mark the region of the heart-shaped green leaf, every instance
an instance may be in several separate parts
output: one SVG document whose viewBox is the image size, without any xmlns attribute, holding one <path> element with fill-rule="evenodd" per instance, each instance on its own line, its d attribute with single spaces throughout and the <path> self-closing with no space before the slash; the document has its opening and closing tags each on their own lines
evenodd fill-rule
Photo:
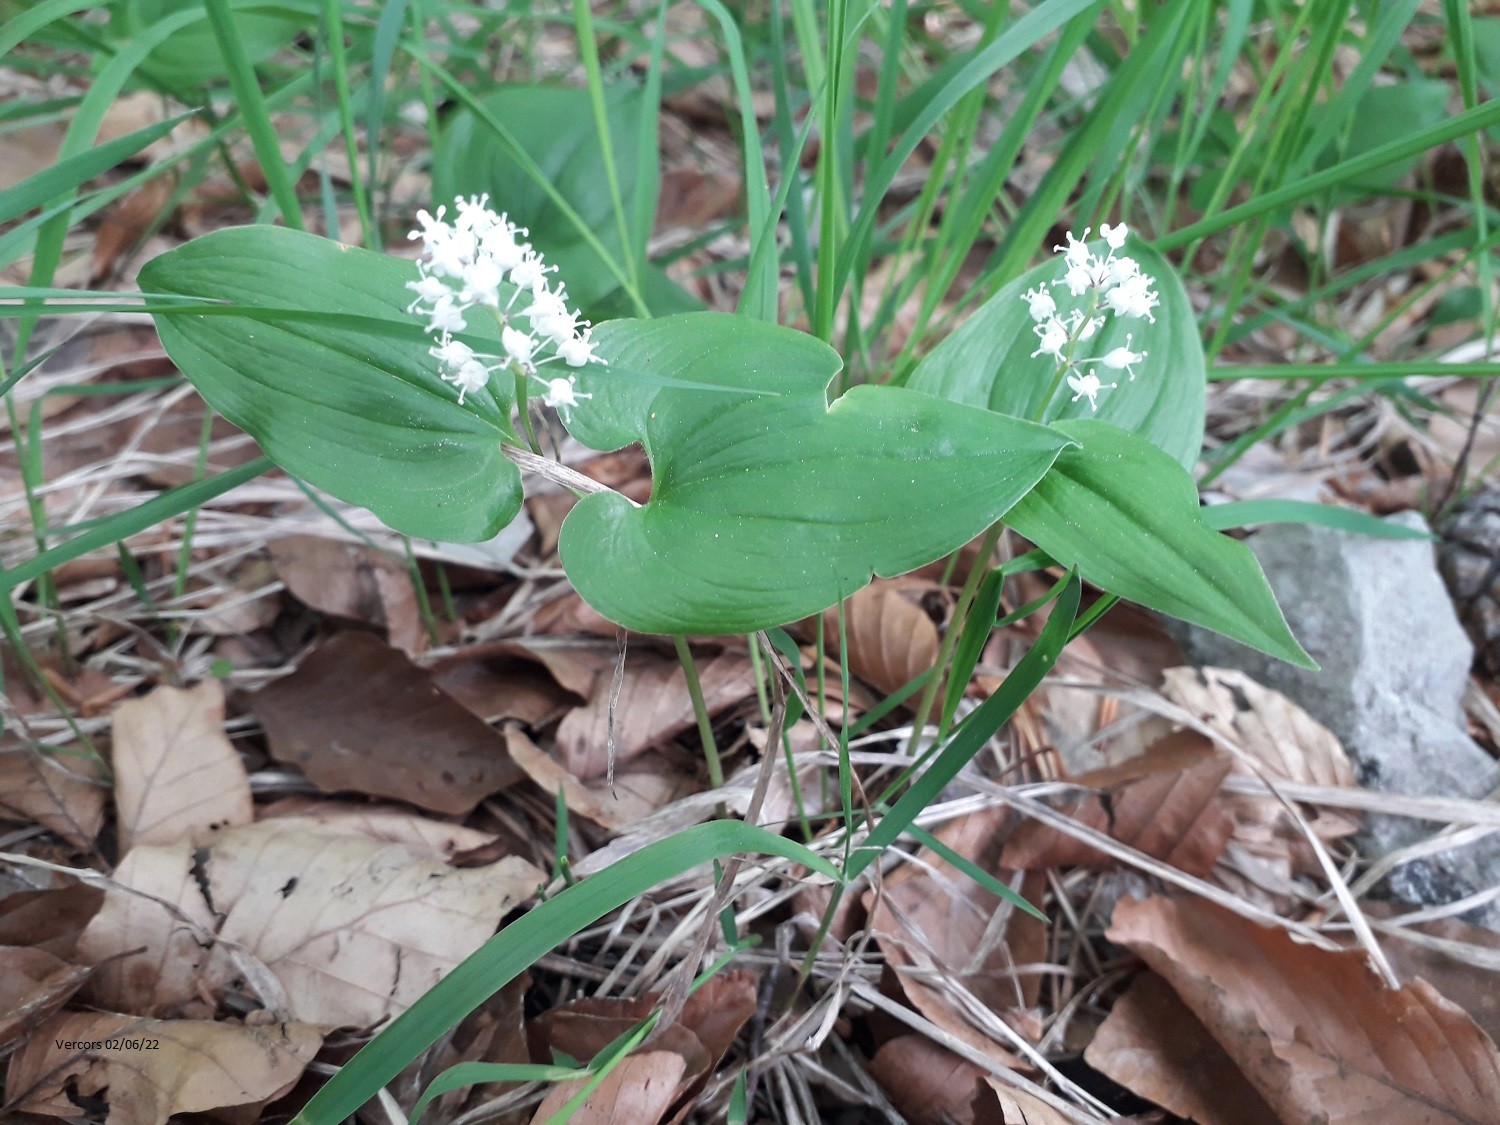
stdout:
<svg viewBox="0 0 1500 1125">
<path fill-rule="evenodd" d="M 587 369 L 581 387 L 596 397 L 576 410 L 570 428 L 584 443 L 607 450 L 639 439 L 651 459 L 654 489 L 643 508 L 612 492 L 589 496 L 573 509 L 562 528 L 560 552 L 571 581 L 591 606 L 628 628 L 651 633 L 741 633 L 772 626 L 815 613 L 864 586 L 872 576 L 904 573 L 956 549 L 1005 514 L 1045 473 L 1069 439 L 1050 429 L 897 387 L 857 386 L 828 407 L 825 387 L 841 365 L 836 352 L 811 337 L 758 321 L 707 313 L 602 325 L 594 338 L 613 369 Z M 685 381 L 744 387 L 744 395 L 648 384 L 617 377 L 635 369 Z"/>
<path fill-rule="evenodd" d="M 405 311 L 412 297 L 404 285 L 418 276 L 414 264 L 288 229 L 259 226 L 221 229 L 149 261 L 139 275 L 143 290 L 231 303 L 247 315 L 154 313 L 164 348 L 209 404 L 256 439 L 278 466 L 341 499 L 368 508 L 396 530 L 434 540 L 477 541 L 491 538 L 517 515 L 521 502 L 520 474 L 501 452 L 501 440 L 512 440 L 509 389 L 501 377 L 459 406 L 456 389 L 441 380 L 418 321 Z M 349 322 L 349 317 L 365 317 L 407 330 L 389 335 Z M 474 336 L 498 340 L 496 328 L 470 317 Z M 292 319 L 271 310 L 299 313 Z"/>
<path fill-rule="evenodd" d="M 1076 566 L 1084 578 L 1115 594 L 1165 614 L 1209 628 L 1295 665 L 1316 668 L 1287 626 L 1256 558 L 1242 543 L 1209 529 L 1202 519 L 1195 482 L 1187 471 L 1144 438 L 1097 420 L 1071 420 L 1054 426 L 1078 444 L 1062 452 L 1048 475 L 1008 514 L 1007 523 L 1064 566 Z"/>
<path fill-rule="evenodd" d="M 1148 353 L 1133 379 L 1098 368 L 1101 380 L 1119 379 L 1119 387 L 1100 393 L 1096 414 L 1085 398 L 1073 403 L 1065 384 L 1052 403 L 1048 418 L 1095 418 L 1142 435 L 1187 467 L 1194 465 L 1202 446 L 1206 375 L 1202 349 L 1189 299 L 1172 265 L 1152 249 L 1131 238 L 1124 249 L 1155 282 L 1160 301 L 1155 320 L 1111 318 L 1093 339 L 1081 345 L 1094 357 L 1125 344 L 1129 332 L 1131 349 Z M 1021 418 L 1038 417 L 1056 369 L 1051 356 L 1031 356 L 1038 343 L 1023 292 L 1042 284 L 1053 294 L 1061 314 L 1087 307 L 1088 296 L 1072 298 L 1065 287 L 1051 284 L 1062 278 L 1066 264 L 1055 256 L 1002 288 L 917 366 L 906 383 L 912 389 Z M 1100 242 L 1090 248 L 1100 255 L 1108 252 Z"/>
</svg>

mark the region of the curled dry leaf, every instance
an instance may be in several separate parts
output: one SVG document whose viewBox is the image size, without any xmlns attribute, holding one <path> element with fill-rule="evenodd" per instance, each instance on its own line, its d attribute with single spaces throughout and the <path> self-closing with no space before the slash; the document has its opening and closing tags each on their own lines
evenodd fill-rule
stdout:
<svg viewBox="0 0 1500 1125">
<path fill-rule="evenodd" d="M 87 978 L 91 971 L 88 967 L 72 965 L 41 949 L 0 945 L 0 1048 L 34 1031 L 37 1025 L 65 1003 Z"/>
<path fill-rule="evenodd" d="M 1235 670 L 1179 667 L 1164 672 L 1164 695 L 1205 722 L 1211 729 L 1238 745 L 1270 778 L 1324 786 L 1353 786 L 1355 782 L 1352 765 L 1337 738 L 1296 704 Z M 1268 826 L 1284 836 L 1301 838 L 1282 805 L 1272 797 L 1236 796 L 1232 804 L 1245 824 Z M 1359 823 L 1353 814 L 1332 810 L 1307 810 L 1308 825 L 1325 841 L 1353 834 Z M 1253 776 L 1253 770 L 1245 762 L 1234 760 L 1232 772 Z"/>
<path fill-rule="evenodd" d="M 206 680 L 190 691 L 163 686 L 144 697 L 121 704 L 114 716 L 112 746 L 119 831 L 122 850 L 142 845 L 168 845 L 193 833 L 252 821 L 253 811 L 248 778 L 241 759 L 223 732 L 225 709 L 223 689 L 217 680 Z"/>
<path fill-rule="evenodd" d="M 386 628 L 390 645 L 414 658 L 426 649 L 428 638 L 409 570 L 390 557 L 365 545 L 305 535 L 297 535 L 272 540 L 268 547 L 277 573 L 295 598 L 314 609 L 330 615 Z"/>
<path fill-rule="evenodd" d="M 628 658 L 613 716 L 613 739 L 616 767 L 691 728 L 696 721 L 683 670 L 675 659 L 648 652 Z M 558 760 L 571 775 L 586 780 L 606 774 L 608 766 L 611 718 L 611 676 L 598 676 L 587 704 L 566 716 L 557 733 Z M 697 669 L 707 709 L 713 716 L 742 701 L 754 691 L 754 670 L 746 654 L 725 650 L 706 661 L 699 658 Z"/>
<path fill-rule="evenodd" d="M 649 1053 L 672 1053 L 682 1062 L 677 1082 L 655 1117 L 609 1117 L 612 1099 L 591 1096 L 587 1104 L 595 1107 L 589 1120 L 651 1123 L 670 1113 L 673 1124 L 685 1118 L 714 1069 L 757 1008 L 757 978 L 747 971 L 730 971 L 711 978 L 688 998 L 676 1023 L 659 1029 L 648 1042 Z M 550 1062 L 556 1051 L 587 1062 L 649 1015 L 660 1001 L 658 995 L 632 998 L 585 998 L 559 1006 L 530 1022 L 528 1032 L 532 1061 Z M 660 1066 L 642 1072 L 649 1075 L 667 1072 Z M 546 1114 L 539 1114 L 535 1121 L 546 1121 Z"/>
<path fill-rule="evenodd" d="M 1072 1125 L 1068 1117 L 1034 1094 L 1010 1085 L 992 1075 L 986 1075 L 980 1090 L 973 1100 L 973 1120 L 976 1125 Z"/>
<path fill-rule="evenodd" d="M 1282 1121 L 1370 1125 L 1409 1122 L 1482 1125 L 1493 1122 L 1500 1099 L 1500 1051 L 1460 1008 L 1420 979 L 1398 989 L 1386 988 L 1360 951 L 1330 951 L 1299 943 L 1281 928 L 1264 927 L 1207 902 L 1158 896 L 1117 904 L 1108 938 L 1127 946 L 1170 983 L 1182 1001 L 1205 1026 Z"/>
<path fill-rule="evenodd" d="M 80 934 L 103 903 L 104 892 L 98 888 L 77 883 L 52 889 L 16 892 L 0 899 L 0 944 L 24 946 L 45 951 L 62 960 L 72 960 Z"/>
<path fill-rule="evenodd" d="M 296 672 L 248 697 L 248 704 L 265 727 L 272 758 L 298 767 L 324 792 L 354 792 L 406 801 L 432 811 L 452 815 L 466 815 L 484 798 L 513 784 L 523 775 L 507 755 L 503 736 L 434 685 L 429 674 L 372 635 L 347 631 L 327 640 L 304 659 Z"/>
<path fill-rule="evenodd" d="M 847 658 L 851 674 L 886 694 L 893 693 L 935 665 L 940 643 L 938 628 L 921 604 L 923 597 L 943 592 L 937 583 L 908 579 L 878 579 L 849 597 L 845 605 L 845 625 L 847 637 Z M 824 613 L 824 638 L 826 651 L 837 656 L 839 640 L 838 607 Z"/>
<path fill-rule="evenodd" d="M 1084 1053 L 1088 1064 L 1141 1097 L 1202 1125 L 1263 1125 L 1276 1117 L 1236 1064 L 1163 978 L 1150 971 L 1140 974 L 1113 1007 Z"/>
<path fill-rule="evenodd" d="M 94 1002 L 117 1010 L 164 1013 L 234 986 L 242 970 L 223 943 L 230 943 L 269 971 L 284 990 L 291 1018 L 324 1026 L 368 1027 L 400 1013 L 489 937 L 503 916 L 529 897 L 546 876 L 517 856 L 483 868 L 451 869 L 442 854 L 409 838 L 394 842 L 363 835 L 352 822 L 321 824 L 310 818 L 286 817 L 228 829 L 196 848 L 190 843 L 132 849 L 114 875 L 122 890 L 112 890 L 80 941 L 79 954 L 101 969 L 89 986 Z"/>
<path fill-rule="evenodd" d="M 533 742 L 517 727 L 506 728 L 507 743 L 511 757 L 533 782 L 547 794 L 554 795 L 561 788 L 568 810 L 612 831 L 618 831 L 639 818 L 639 810 L 636 803 L 621 799 L 621 793 L 597 792 L 573 776 Z"/>
<path fill-rule="evenodd" d="M 103 1013 L 68 1013 L 53 1018 L 10 1061 L 5 1090 L 17 1109 L 75 1120 L 80 1106 L 68 1094 L 102 1098 L 109 1106 L 109 1125 L 164 1125 L 174 1114 L 197 1113 L 269 1100 L 289 1090 L 322 1044 L 316 1029 L 293 1023 L 253 1026 L 227 1021 L 163 1021 Z"/>
<path fill-rule="evenodd" d="M 1077 777 L 1074 783 L 1093 792 L 1068 810 L 1073 819 L 1197 877 L 1209 873 L 1232 833 L 1235 823 L 1218 791 L 1230 770 L 1230 756 L 1214 752 L 1207 740 L 1192 732 L 1181 732 L 1160 741 L 1145 753 L 1119 765 L 1101 768 Z M 1003 863 L 1009 867 L 1027 870 L 1060 866 L 1105 867 L 1117 861 L 1064 831 L 1030 820 L 1019 827 L 1005 848 Z"/>
</svg>

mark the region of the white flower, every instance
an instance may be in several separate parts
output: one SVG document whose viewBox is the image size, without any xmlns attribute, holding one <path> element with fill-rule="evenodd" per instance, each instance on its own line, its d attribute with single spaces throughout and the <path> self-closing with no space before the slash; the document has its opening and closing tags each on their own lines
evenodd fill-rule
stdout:
<svg viewBox="0 0 1500 1125">
<path fill-rule="evenodd" d="M 1076 392 L 1071 401 L 1075 402 L 1084 397 L 1088 398 L 1091 409 L 1097 411 L 1097 403 L 1096 398 L 1099 392 L 1104 389 L 1113 389 L 1117 384 L 1103 385 L 1095 374 L 1089 373 L 1080 375 L 1071 374 L 1067 376 L 1068 385 Z"/>
<path fill-rule="evenodd" d="M 501 343 L 508 357 L 524 369 L 532 367 L 532 358 L 538 342 L 529 334 L 507 325 L 501 331 Z"/>
<path fill-rule="evenodd" d="M 568 418 L 568 411 L 583 399 L 589 399 L 593 396 L 587 393 L 581 394 L 576 393 L 576 377 L 570 375 L 546 381 L 543 400 L 546 405 L 558 410 L 565 422 Z"/>
<path fill-rule="evenodd" d="M 475 353 L 467 344 L 453 339 L 446 332 L 436 347 L 429 349 L 429 353 L 445 367 L 456 369 L 475 358 Z"/>
<path fill-rule="evenodd" d="M 499 305 L 499 287 L 503 279 L 503 272 L 492 256 L 481 254 L 465 268 L 461 276 L 462 286 L 460 297 L 466 303 L 480 303 L 493 308 Z"/>
<path fill-rule="evenodd" d="M 558 354 L 569 367 L 578 368 L 592 361 L 603 363 L 594 353 L 594 347 L 588 330 L 558 345 Z"/>
<path fill-rule="evenodd" d="M 407 308 L 408 313 L 415 312 L 418 306 L 424 304 L 434 304 L 450 292 L 449 287 L 439 278 L 424 274 L 418 281 L 407 283 L 406 288 L 416 293 L 416 298 Z"/>
<path fill-rule="evenodd" d="M 1089 341 L 1106 322 L 1106 317 L 1097 316 L 1091 318 L 1078 329 L 1080 341 Z M 1081 321 L 1081 313 L 1077 313 L 1079 317 Z M 1075 322 L 1075 327 L 1079 326 Z"/>
<path fill-rule="evenodd" d="M 453 293 L 449 290 L 438 300 L 428 312 L 429 320 L 427 331 L 431 333 L 446 333 L 465 330 L 466 322 L 462 309 L 458 304 Z"/>
<path fill-rule="evenodd" d="M 1054 246 L 1054 251 L 1063 253 L 1065 260 L 1070 267 L 1079 267 L 1086 266 L 1093 257 L 1086 244 L 1091 228 L 1085 228 L 1082 239 L 1075 237 L 1071 231 L 1066 233 L 1067 244 Z"/>
<path fill-rule="evenodd" d="M 1054 316 L 1040 324 L 1034 326 L 1034 330 L 1040 341 L 1038 349 L 1030 354 L 1035 357 L 1045 353 L 1054 357 L 1060 358 L 1070 339 L 1071 334 L 1068 326 L 1065 322 Z"/>
<path fill-rule="evenodd" d="M 1117 315 L 1134 318 L 1145 317 L 1152 323 L 1156 323 L 1152 310 L 1158 305 L 1158 293 L 1148 287 L 1153 283 L 1150 277 L 1137 273 L 1111 288 L 1105 295 L 1105 301 Z"/>
<path fill-rule="evenodd" d="M 1132 382 L 1135 378 L 1133 366 L 1148 357 L 1146 352 L 1137 353 L 1130 350 L 1131 334 L 1127 334 L 1125 345 L 1117 347 L 1105 355 L 1101 362 L 1108 368 L 1115 370 L 1125 370 Z"/>
<path fill-rule="evenodd" d="M 1133 259 L 1127 256 L 1111 256 L 1107 263 L 1106 283 L 1111 286 L 1121 284 L 1134 277 L 1141 276 L 1139 264 Z"/>
<path fill-rule="evenodd" d="M 1100 228 L 1100 233 L 1112 250 L 1118 250 L 1122 248 L 1128 236 L 1128 228 L 1123 222 L 1113 227 L 1107 223 L 1103 223 Z"/>
<path fill-rule="evenodd" d="M 460 278 L 473 260 L 478 248 L 477 241 L 472 231 L 460 231 L 450 227 L 442 238 L 430 247 L 428 253 L 431 272 L 441 277 Z"/>
<path fill-rule="evenodd" d="M 446 211 L 445 207 L 440 206 L 434 216 L 424 209 L 417 212 L 416 217 L 420 229 L 411 231 L 408 236 L 410 240 L 422 240 L 424 254 L 430 254 L 434 245 L 445 239 L 450 228 L 442 221 Z"/>
<path fill-rule="evenodd" d="M 483 389 L 488 383 L 490 372 L 478 359 L 469 359 L 441 376 L 446 381 L 454 383 L 459 389 L 459 403 L 463 404 L 465 395 Z"/>
<path fill-rule="evenodd" d="M 467 199 L 460 198 L 455 201 L 456 217 L 453 225 L 458 230 L 481 234 L 491 228 L 499 218 L 488 207 L 488 193 Z"/>
<path fill-rule="evenodd" d="M 528 250 L 510 270 L 509 279 L 513 285 L 522 290 L 533 289 L 536 284 L 544 279 L 546 271 L 539 254 Z"/>
<path fill-rule="evenodd" d="M 498 217 L 498 222 L 480 235 L 480 246 L 485 254 L 489 255 L 503 272 L 510 272 L 523 260 L 530 248 L 529 244 L 519 240 L 517 236 L 526 232 L 511 223 L 503 215 Z"/>
<path fill-rule="evenodd" d="M 1029 316 L 1035 321 L 1040 322 L 1052 317 L 1056 311 L 1056 304 L 1051 294 L 1042 286 L 1038 285 L 1022 294 L 1022 299 L 1028 303 Z"/>
</svg>

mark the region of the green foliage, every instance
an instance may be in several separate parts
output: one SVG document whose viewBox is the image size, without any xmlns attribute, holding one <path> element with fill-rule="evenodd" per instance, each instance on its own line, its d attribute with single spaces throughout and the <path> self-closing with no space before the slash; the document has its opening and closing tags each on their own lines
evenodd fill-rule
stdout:
<svg viewBox="0 0 1500 1125">
<path fill-rule="evenodd" d="M 1064 451 L 1043 481 L 1009 514 L 1008 523 L 1061 564 L 1078 568 L 1081 575 L 1105 590 L 1171 616 L 1204 626 L 1301 667 L 1316 668 L 1288 629 L 1256 559 L 1244 544 L 1209 529 L 1202 520 L 1194 480 L 1185 469 L 1143 438 L 1102 421 L 1071 420 L 1055 426 L 1078 444 Z"/>
<path fill-rule="evenodd" d="M 826 386 L 841 365 L 836 352 L 805 335 L 749 319 L 705 313 L 648 321 L 617 321 L 601 327 L 596 338 L 612 366 L 760 391 L 742 397 L 621 382 L 612 369 L 591 370 L 580 383 L 598 398 L 578 411 L 571 428 L 584 443 L 606 450 L 640 440 L 652 461 L 653 493 L 644 508 L 610 492 L 587 497 L 564 523 L 560 551 L 571 581 L 593 608 L 633 630 L 675 634 L 749 632 L 812 614 L 863 587 L 872 576 L 901 574 L 956 549 L 1000 518 L 1040 479 L 1067 441 L 1042 427 L 900 388 L 862 385 L 827 406 Z"/>
<path fill-rule="evenodd" d="M 512 402 L 503 379 L 459 404 L 454 388 L 441 381 L 417 325 L 405 311 L 412 295 L 404 287 L 417 276 L 414 264 L 295 231 L 263 226 L 216 231 L 154 259 L 140 271 L 144 290 L 231 302 L 246 311 L 284 309 L 407 322 L 416 338 L 392 338 L 329 320 L 155 313 L 164 348 L 215 409 L 252 435 L 271 458 L 291 473 L 339 498 L 368 508 L 399 531 L 434 540 L 471 541 L 489 539 L 514 518 L 521 504 L 520 474 L 501 452 L 501 441 L 517 440 L 510 422 Z M 484 325 L 473 334 L 491 342 L 499 337 L 493 325 Z"/>
<path fill-rule="evenodd" d="M 698 303 L 643 260 L 644 237 L 617 222 L 615 205 L 588 91 L 560 86 L 501 85 L 476 101 L 479 107 L 461 106 L 445 129 L 434 155 L 433 199 L 442 204 L 460 196 L 487 194 L 514 222 L 529 229 L 531 240 L 566 281 L 574 302 L 596 319 L 628 310 L 620 276 L 633 256 L 642 277 L 642 295 L 651 313 L 658 315 L 695 309 Z M 656 168 L 646 166 L 634 146 L 615 142 L 612 154 L 624 214 L 655 216 L 654 202 L 643 210 L 641 200 L 655 191 Z M 605 115 L 611 138 L 630 137 L 643 110 L 643 91 L 617 84 L 603 88 Z"/>
<path fill-rule="evenodd" d="M 206 22 L 193 24 L 154 48 L 145 63 L 165 78 L 185 86 L 207 85 L 223 78 L 225 69 L 213 32 Z M 307 10 L 290 4 L 268 1 L 239 8 L 234 19 L 236 30 L 251 63 L 261 63 L 289 44 L 313 22 Z M 138 38 L 144 31 L 179 12 L 202 7 L 202 0 L 128 0 L 112 7 L 109 31 L 111 38 L 122 43 Z"/>
<path fill-rule="evenodd" d="M 1177 273 L 1162 255 L 1131 238 L 1123 252 L 1137 260 L 1143 272 L 1154 277 L 1161 302 L 1154 322 L 1113 317 L 1086 346 L 1096 356 L 1124 343 L 1128 331 L 1134 350 L 1148 353 L 1137 379 L 1101 396 L 1096 414 L 1084 398 L 1072 403 L 1068 394 L 1060 392 L 1050 406 L 1042 401 L 1057 366 L 1050 355 L 1031 356 L 1038 343 L 1023 293 L 1039 284 L 1050 289 L 1064 314 L 1077 304 L 1064 287 L 1052 285 L 1064 274 L 1065 262 L 1056 256 L 1006 285 L 930 353 L 906 381 L 910 388 L 1019 418 L 1037 418 L 1048 407 L 1048 418 L 1096 418 L 1144 436 L 1184 466 L 1192 466 L 1201 451 L 1205 396 L 1205 365 L 1191 306 Z"/>
</svg>

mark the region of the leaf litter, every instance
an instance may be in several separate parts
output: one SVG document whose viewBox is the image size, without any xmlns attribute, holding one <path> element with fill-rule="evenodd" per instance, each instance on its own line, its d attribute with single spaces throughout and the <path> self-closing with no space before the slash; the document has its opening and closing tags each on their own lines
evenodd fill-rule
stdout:
<svg viewBox="0 0 1500 1125">
<path fill-rule="evenodd" d="M 559 791 L 570 817 L 564 848 L 583 872 L 725 809 L 745 814 L 764 758 L 792 755 L 796 784 L 778 769 L 761 816 L 838 854 L 822 815 L 839 808 L 838 753 L 824 734 L 928 668 L 965 567 L 872 584 L 846 606 L 852 693 L 841 701 L 835 617 L 824 617 L 825 654 L 800 653 L 807 698 L 829 703 L 772 747 L 769 702 L 739 641 L 693 640 L 729 781 L 708 791 L 687 690 L 671 651 L 633 637 L 615 690 L 619 633 L 558 581 L 553 549 L 570 498 L 536 490 L 512 539 L 471 549 L 415 542 L 416 567 L 402 564 L 403 544 L 345 505 L 313 506 L 294 483 L 274 473 L 200 510 L 191 537 L 180 520 L 132 537 L 119 557 L 90 557 L 58 570 L 58 618 L 78 663 L 42 656 L 53 621 L 21 596 L 24 631 L 67 715 L 6 655 L 0 801 L 8 863 L 0 893 L 0 1031 L 12 1037 L 4 1112 L 151 1122 L 193 1112 L 246 1121 L 300 1082 L 267 1119 L 283 1120 L 305 1100 L 313 1058 L 337 1062 L 549 881 Z M 720 1120 L 741 1075 L 753 1105 L 795 1118 L 1015 1122 L 1102 1121 L 1152 1106 L 1202 1122 L 1489 1120 L 1495 1100 L 1495 937 L 1451 918 L 1399 915 L 1359 893 L 1352 899 L 1402 984 L 1392 989 L 1372 972 L 1317 849 L 1354 872 L 1361 809 L 1492 826 L 1493 808 L 1362 793 L 1335 738 L 1282 697 L 1230 672 L 1187 669 L 1150 616 L 1120 606 L 1070 648 L 1051 680 L 923 818 L 938 841 L 1045 910 L 1039 923 L 927 846 L 896 853 L 843 899 L 815 957 L 802 964 L 828 895 L 773 867 L 740 878 L 739 923 L 761 941 L 703 989 L 718 1027 L 696 1021 L 694 1004 L 597 1087 L 574 1121 Z M 46 522 L 59 527 L 123 509 L 198 475 L 202 404 L 183 388 L 86 397 L 71 387 L 172 374 L 151 332 L 107 315 L 64 345 L 17 393 L 42 421 Z M 660 889 L 551 954 L 391 1087 L 405 1107 L 445 1062 L 580 1059 L 651 1009 L 664 972 L 711 922 L 712 881 L 699 872 Z M 1215 500 L 1319 490 L 1380 511 L 1410 507 L 1451 471 L 1480 398 L 1470 382 L 1414 380 L 1443 410 L 1410 416 L 1378 397 L 1260 443 L 1215 486 Z M 706 224 L 732 212 L 736 146 L 723 93 L 695 86 L 664 119 L 670 192 L 697 198 L 663 219 Z M 59 283 L 125 284 L 137 263 L 177 237 L 151 234 L 165 196 L 153 186 L 105 213 Z M 857 804 L 910 762 L 912 700 L 853 741 Z M 500 1104 L 491 1119 L 542 1122 L 579 1090 L 483 1087 L 439 1102 L 445 1120 Z M 1429 229 L 1409 205 L 1342 224 L 1340 265 L 1369 261 Z M 1210 446 L 1270 411 L 1266 383 L 1217 382 L 1210 397 Z M 219 173 L 175 202 L 184 232 L 242 220 L 229 179 Z M 733 307 L 716 266 L 749 250 L 730 233 L 674 265 L 702 297 Z M 1026 624 L 994 634 L 959 711 L 990 693 L 1034 632 Z M 638 453 L 587 456 L 564 448 L 585 472 L 644 500 L 651 482 Z M 1372 358 L 1398 357 L 1401 334 L 1426 331 L 1471 348 L 1472 325 L 1426 325 L 1415 305 L 1370 341 Z M 23 527 L 26 499 L 13 440 L 0 450 L 0 520 Z M 1269 323 L 1227 346 L 1235 363 L 1286 359 L 1286 325 Z M 202 456 L 210 474 L 254 457 L 253 443 L 218 419 Z M 130 1055 L 56 1048 L 57 1041 L 149 1035 L 162 1050 Z M 1273 230 L 1263 253 L 1292 291 L 1305 290 L 1298 254 Z M 1384 315 L 1391 298 L 1373 281 L 1346 302 L 1350 319 Z M 1037 184 L 1051 157 L 1024 159 L 1014 182 Z M 161 103 L 131 95 L 110 115 L 124 121 Z M 1036 596 L 1024 579 L 1007 588 L 1007 609 Z M 1494 445 L 1489 423 L 1476 430 L 1481 461 Z M 1236 70 L 1230 96 L 1255 96 Z M 8 566 L 32 547 L 2 544 Z M 400 171 L 413 200 L 428 188 Z M 237 172 L 263 189 L 258 165 Z"/>
</svg>

